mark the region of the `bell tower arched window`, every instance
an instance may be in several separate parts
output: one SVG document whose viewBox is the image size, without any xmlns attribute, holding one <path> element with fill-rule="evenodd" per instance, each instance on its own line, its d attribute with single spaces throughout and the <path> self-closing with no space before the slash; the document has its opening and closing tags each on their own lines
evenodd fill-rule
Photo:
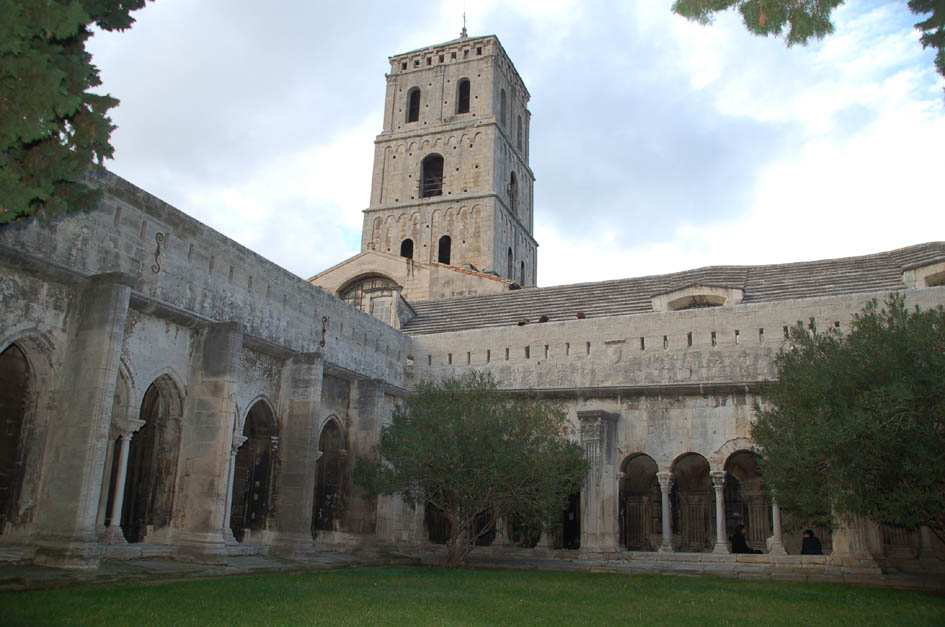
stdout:
<svg viewBox="0 0 945 627">
<path fill-rule="evenodd" d="M 464 78 L 458 82 L 457 91 L 457 103 L 456 114 L 470 113 L 470 81 Z"/>
<path fill-rule="evenodd" d="M 505 126 L 507 122 L 507 98 L 505 90 L 501 88 L 500 93 L 499 111 L 500 123 Z"/>
<path fill-rule="evenodd" d="M 438 263 L 450 264 L 451 252 L 451 239 L 449 235 L 444 235 L 439 239 L 438 246 Z"/>
<path fill-rule="evenodd" d="M 402 240 L 400 251 L 400 256 L 409 259 L 413 259 L 414 245 L 413 240 L 409 238 Z"/>
<path fill-rule="evenodd" d="M 421 163 L 420 196 L 422 198 L 437 196 L 442 196 L 443 181 L 444 161 L 442 156 L 434 153 L 426 156 Z"/>
<path fill-rule="evenodd" d="M 518 195 L 517 178 L 515 172 L 511 172 L 508 188 L 510 207 L 513 214 L 517 214 Z"/>
<path fill-rule="evenodd" d="M 517 117 L 517 125 L 516 138 L 517 148 L 520 152 L 523 147 L 523 131 L 522 118 L 519 114 Z"/>
<path fill-rule="evenodd" d="M 409 90 L 407 96 L 406 123 L 415 122 L 419 121 L 420 105 L 420 97 L 421 95 L 419 87 L 414 87 Z"/>
</svg>

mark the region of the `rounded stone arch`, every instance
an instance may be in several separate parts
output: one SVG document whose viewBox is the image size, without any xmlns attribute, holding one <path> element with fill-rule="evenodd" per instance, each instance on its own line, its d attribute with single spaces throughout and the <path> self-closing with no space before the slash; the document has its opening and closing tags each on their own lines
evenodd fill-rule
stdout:
<svg viewBox="0 0 945 627">
<path fill-rule="evenodd" d="M 710 550 L 714 543 L 715 535 L 715 498 L 710 477 L 711 467 L 706 457 L 697 452 L 687 451 L 677 456 L 670 465 L 673 479 L 670 495 L 672 518 L 672 528 L 676 537 L 674 544 L 680 550 L 686 552 L 701 552 Z"/>
<path fill-rule="evenodd" d="M 713 471 L 724 471 L 726 463 L 730 456 L 735 453 L 741 451 L 750 451 L 761 456 L 761 451 L 751 439 L 743 437 L 737 437 L 727 441 L 707 458 Z"/>
<path fill-rule="evenodd" d="M 447 138 L 446 142 L 447 146 L 451 147 L 455 147 L 462 141 L 458 139 L 456 135 L 451 135 Z"/>
<path fill-rule="evenodd" d="M 661 511 L 662 492 L 657 477 L 660 467 L 651 456 L 643 452 L 632 452 L 625 457 L 620 467 L 618 522 L 620 545 L 629 550 L 653 551 L 660 545 L 662 520 Z"/>
</svg>

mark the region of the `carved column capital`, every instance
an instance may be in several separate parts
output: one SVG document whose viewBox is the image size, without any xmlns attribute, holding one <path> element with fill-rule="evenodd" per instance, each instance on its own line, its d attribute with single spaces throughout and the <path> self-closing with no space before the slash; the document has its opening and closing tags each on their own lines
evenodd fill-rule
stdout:
<svg viewBox="0 0 945 627">
<path fill-rule="evenodd" d="M 667 471 L 657 472 L 656 475 L 657 479 L 662 490 L 668 490 L 672 481 L 673 476 L 671 472 Z"/>
<path fill-rule="evenodd" d="M 710 471 L 710 476 L 713 486 L 717 490 L 722 490 L 724 486 L 726 473 L 723 471 Z"/>
<path fill-rule="evenodd" d="M 239 448 L 249 439 L 245 436 L 241 435 L 233 435 L 233 441 L 231 451 L 231 455 L 236 455 Z"/>
</svg>

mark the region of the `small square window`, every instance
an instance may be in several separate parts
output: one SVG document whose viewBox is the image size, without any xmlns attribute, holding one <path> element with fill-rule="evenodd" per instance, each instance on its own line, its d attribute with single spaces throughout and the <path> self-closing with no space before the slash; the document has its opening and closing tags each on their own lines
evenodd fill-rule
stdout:
<svg viewBox="0 0 945 627">
<path fill-rule="evenodd" d="M 432 65 L 432 57 L 427 57 L 426 59 L 426 63 L 428 66 Z"/>
<path fill-rule="evenodd" d="M 456 51 L 452 51 L 451 54 L 451 58 L 452 60 L 456 60 L 457 59 L 457 55 Z"/>
<path fill-rule="evenodd" d="M 414 67 L 419 67 L 420 63 L 420 61 L 421 60 L 417 59 L 415 60 L 414 61 Z"/>
<path fill-rule="evenodd" d="M 406 61 L 403 61 L 401 65 L 401 69 L 404 70 L 406 70 L 408 65 Z"/>
<path fill-rule="evenodd" d="M 482 54 L 482 47 L 477 47 L 476 52 L 477 56 L 481 56 Z"/>
<path fill-rule="evenodd" d="M 445 59 L 445 56 L 442 54 L 440 54 L 438 58 L 439 63 L 443 63 Z"/>
</svg>

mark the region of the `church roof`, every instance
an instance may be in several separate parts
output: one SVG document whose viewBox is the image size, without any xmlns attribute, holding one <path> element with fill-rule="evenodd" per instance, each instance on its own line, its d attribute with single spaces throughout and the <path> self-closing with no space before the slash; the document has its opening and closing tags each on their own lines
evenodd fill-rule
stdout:
<svg viewBox="0 0 945 627">
<path fill-rule="evenodd" d="M 909 269 L 945 260 L 945 242 L 931 242 L 895 250 L 862 256 L 782 264 L 747 266 L 712 266 L 668 274 L 512 291 L 495 294 L 413 303 L 417 315 L 401 328 L 409 334 L 424 334 L 516 325 L 522 321 L 536 324 L 543 315 L 548 321 L 576 320 L 580 311 L 586 319 L 653 312 L 651 297 L 694 285 L 739 289 L 744 291 L 742 303 L 756 303 L 904 289 L 902 273 Z"/>
</svg>

